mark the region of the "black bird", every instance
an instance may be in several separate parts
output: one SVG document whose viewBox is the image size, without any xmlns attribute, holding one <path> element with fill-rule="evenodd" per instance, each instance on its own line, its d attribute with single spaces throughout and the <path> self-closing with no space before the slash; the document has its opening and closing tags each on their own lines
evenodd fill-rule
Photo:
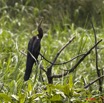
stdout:
<svg viewBox="0 0 104 103">
<path fill-rule="evenodd" d="M 24 79 L 26 81 L 29 79 L 32 69 L 34 63 L 36 63 L 37 60 L 39 55 L 40 49 L 41 48 L 41 44 L 40 43 L 43 36 L 43 31 L 41 27 L 42 20 L 40 23 L 38 27 L 38 34 L 36 36 L 34 36 L 30 40 L 28 44 L 27 61 L 26 61 L 26 70 L 25 71 Z M 31 56 L 31 53 L 35 57 L 35 59 Z M 36 60 L 35 60 L 36 59 Z"/>
</svg>

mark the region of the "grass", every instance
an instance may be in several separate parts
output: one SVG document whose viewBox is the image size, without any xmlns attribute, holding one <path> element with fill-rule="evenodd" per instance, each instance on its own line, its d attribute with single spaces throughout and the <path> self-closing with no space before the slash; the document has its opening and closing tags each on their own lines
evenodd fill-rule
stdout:
<svg viewBox="0 0 104 103">
<path fill-rule="evenodd" d="M 48 4 L 49 11 L 44 10 L 45 13 L 37 8 L 30 6 L 29 7 L 25 5 L 23 8 L 23 5 L 16 4 L 15 9 L 13 8 L 16 13 L 14 17 L 10 16 L 11 12 L 7 12 L 4 8 L 3 13 L 0 19 L 0 74 L 0 102 L 21 102 L 19 103 L 37 102 L 41 103 L 41 102 L 60 101 L 65 100 L 66 103 L 71 100 L 76 103 L 76 102 L 80 102 L 85 103 L 86 96 L 87 97 L 94 97 L 98 99 L 96 100 L 100 100 L 100 93 L 97 91 L 98 87 L 98 83 L 93 84 L 89 89 L 90 90 L 84 90 L 83 86 L 84 88 L 83 77 L 87 84 L 91 81 L 98 77 L 97 76 L 95 66 L 95 54 L 94 49 L 91 53 L 78 67 L 75 72 L 62 78 L 63 79 L 54 79 L 54 84 L 56 85 L 51 85 L 47 84 L 47 79 L 45 74 L 43 72 L 45 83 L 42 83 L 42 82 L 38 80 L 39 71 L 40 70 L 36 71 L 36 66 L 34 65 L 32 74 L 29 81 L 25 83 L 23 80 L 24 73 L 25 69 L 26 57 L 19 51 L 24 51 L 26 54 L 27 50 L 27 45 L 30 38 L 37 33 L 36 24 L 38 23 L 41 16 L 39 14 L 41 11 L 44 15 L 45 16 L 42 27 L 43 27 L 44 33 L 44 37 L 42 40 L 41 45 L 42 43 L 41 53 L 49 60 L 53 60 L 53 59 L 57 52 L 72 36 L 76 36 L 75 40 L 62 52 L 57 61 L 57 62 L 61 62 L 66 61 L 70 59 L 79 54 L 84 53 L 90 48 L 94 45 L 94 37 L 92 29 L 86 29 L 89 22 L 85 23 L 85 24 L 84 28 L 80 27 L 76 27 L 74 23 L 71 23 L 69 19 L 68 20 L 69 15 L 67 12 L 66 17 L 62 8 L 61 11 L 60 9 L 61 15 L 60 12 L 57 16 L 57 12 L 52 12 L 53 8 L 49 5 Z M 78 59 L 76 59 L 76 60 L 72 62 L 65 65 L 58 66 L 54 66 L 54 70 L 53 73 L 62 73 L 63 71 L 59 69 L 69 69 L 76 63 Z M 98 54 L 99 52 L 99 67 L 102 71 L 104 66 L 103 59 L 104 53 L 103 46 L 104 42 L 103 42 L 99 44 Z M 104 38 L 103 33 L 103 28 L 99 28 L 96 26 L 96 22 L 94 21 L 95 26 L 98 39 Z M 42 63 L 45 68 L 49 66 L 49 65 L 50 64 L 43 60 Z M 35 83 L 34 79 L 34 76 L 37 72 L 37 78 Z M 39 8 L 43 9 L 39 6 L 44 4 L 42 4 L 38 4 Z M 40 56 L 38 60 L 41 60 Z M 60 18 L 58 18 L 58 15 L 59 15 Z"/>
</svg>

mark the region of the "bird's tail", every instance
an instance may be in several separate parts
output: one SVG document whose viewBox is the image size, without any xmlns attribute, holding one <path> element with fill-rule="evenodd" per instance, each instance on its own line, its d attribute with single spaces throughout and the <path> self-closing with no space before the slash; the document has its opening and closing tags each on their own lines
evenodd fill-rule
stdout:
<svg viewBox="0 0 104 103">
<path fill-rule="evenodd" d="M 32 71 L 32 68 L 35 61 L 30 55 L 30 54 L 27 55 L 26 68 L 24 78 L 24 79 L 26 82 L 29 78 Z"/>
</svg>

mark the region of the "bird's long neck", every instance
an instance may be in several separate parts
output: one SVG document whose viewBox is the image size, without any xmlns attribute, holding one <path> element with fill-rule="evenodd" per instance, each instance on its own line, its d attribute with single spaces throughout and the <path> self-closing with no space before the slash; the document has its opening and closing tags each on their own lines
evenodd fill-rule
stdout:
<svg viewBox="0 0 104 103">
<path fill-rule="evenodd" d="M 43 33 L 40 34 L 40 33 L 37 35 L 39 39 L 42 39 L 43 35 Z"/>
<path fill-rule="evenodd" d="M 40 38 L 38 39 L 42 39 L 43 35 L 43 31 L 41 27 L 38 27 L 38 35 L 36 35 Z"/>
</svg>

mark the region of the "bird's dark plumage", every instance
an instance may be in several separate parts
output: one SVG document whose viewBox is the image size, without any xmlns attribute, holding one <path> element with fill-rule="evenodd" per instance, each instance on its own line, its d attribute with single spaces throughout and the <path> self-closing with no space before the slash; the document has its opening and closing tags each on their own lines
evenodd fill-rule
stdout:
<svg viewBox="0 0 104 103">
<path fill-rule="evenodd" d="M 43 36 L 43 31 L 42 28 L 40 27 L 40 25 L 38 26 L 38 33 L 37 36 L 34 36 L 30 40 L 28 44 L 28 50 L 29 52 L 27 52 L 26 70 L 25 71 L 24 79 L 26 81 L 29 79 L 32 69 L 34 63 L 36 62 L 37 59 L 38 59 L 38 55 L 39 55 L 40 49 L 41 48 L 41 45 L 40 43 Z M 34 58 L 31 56 L 31 54 L 35 57 L 36 60 L 34 60 Z M 30 54 L 30 53 L 32 53 Z M 29 53 L 30 52 L 30 53 Z"/>
</svg>

